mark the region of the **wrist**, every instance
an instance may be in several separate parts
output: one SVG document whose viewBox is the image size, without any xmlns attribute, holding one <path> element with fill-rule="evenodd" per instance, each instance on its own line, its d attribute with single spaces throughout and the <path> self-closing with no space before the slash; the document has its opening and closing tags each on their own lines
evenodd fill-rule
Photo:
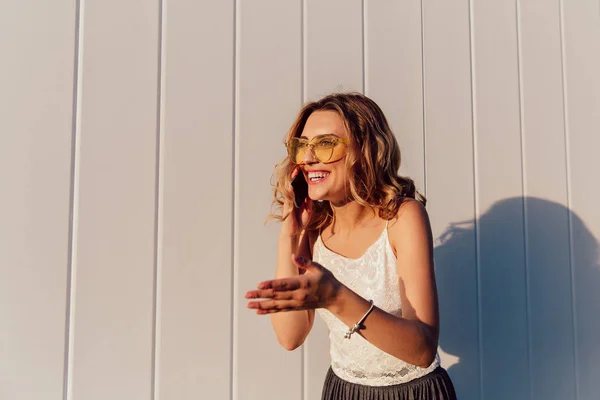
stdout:
<svg viewBox="0 0 600 400">
<path fill-rule="evenodd" d="M 290 242 L 295 244 L 299 241 L 301 234 L 300 232 L 289 232 L 282 229 L 279 235 L 279 242 L 290 243 Z"/>
<path fill-rule="evenodd" d="M 336 280 L 333 286 L 331 295 L 330 300 L 324 308 L 331 312 L 334 315 L 338 316 L 342 314 L 344 309 L 345 309 L 346 301 L 351 293 L 350 289 L 340 282 Z"/>
<path fill-rule="evenodd" d="M 290 223 L 290 217 L 287 218 L 287 219 L 282 222 L 282 224 L 280 232 L 280 238 L 291 238 L 296 239 L 300 236 L 302 231 L 297 227 Z"/>
</svg>

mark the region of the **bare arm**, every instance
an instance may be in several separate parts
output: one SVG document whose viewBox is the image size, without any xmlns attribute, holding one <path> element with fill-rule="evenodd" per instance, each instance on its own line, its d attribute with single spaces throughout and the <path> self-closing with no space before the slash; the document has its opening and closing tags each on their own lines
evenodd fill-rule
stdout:
<svg viewBox="0 0 600 400">
<path fill-rule="evenodd" d="M 414 200 L 401 205 L 397 221 L 389 227 L 390 241 L 397 255 L 397 268 L 399 279 L 399 290 L 402 302 L 402 317 L 397 317 L 376 307 L 363 323 L 364 329 L 358 331 L 364 338 L 380 349 L 400 359 L 417 366 L 426 367 L 433 362 L 437 350 L 439 331 L 439 314 L 433 264 L 432 235 L 426 211 L 421 204 Z M 266 299 L 259 301 L 251 301 L 248 306 L 256 310 L 260 314 L 283 315 L 296 313 L 300 310 L 312 310 L 316 308 L 326 308 L 349 327 L 358 322 L 370 307 L 369 302 L 338 281 L 326 268 L 305 258 L 295 260 L 297 267 L 306 272 L 300 275 L 263 282 L 256 291 L 249 292 L 251 299 Z M 307 334 L 313 321 L 305 319 L 301 327 L 295 331 Z M 301 343 L 304 336 L 297 335 L 295 344 Z M 281 258 L 282 266 L 285 259 L 282 253 Z M 335 332 L 343 336 L 346 332 Z"/>
<path fill-rule="evenodd" d="M 415 365 L 426 367 L 432 363 L 436 355 L 439 335 L 439 313 L 433 263 L 432 236 L 428 217 L 424 207 L 416 201 L 411 201 L 402 205 L 397 222 L 389 228 L 389 237 L 397 255 L 397 268 L 399 279 L 399 287 L 402 303 L 402 317 L 397 317 L 377 308 L 363 322 L 364 329 L 359 331 L 362 336 L 378 348 L 398 358 Z M 349 327 L 353 326 L 365 313 L 369 308 L 369 302 L 343 285 L 328 309 Z M 344 335 L 343 331 L 336 334 Z"/>
<path fill-rule="evenodd" d="M 314 309 L 287 312 L 285 313 L 275 313 L 271 314 L 271 322 L 278 340 L 283 347 L 288 350 L 293 350 L 302 345 L 309 333 L 312 327 L 315 313 Z M 311 241 L 308 233 L 304 230 L 299 239 L 295 237 L 291 237 L 282 232 L 279 239 L 277 263 L 275 278 L 284 278 L 296 276 L 300 274 L 298 268 L 292 261 L 292 254 L 298 254 L 308 259 L 312 259 L 310 244 Z"/>
</svg>

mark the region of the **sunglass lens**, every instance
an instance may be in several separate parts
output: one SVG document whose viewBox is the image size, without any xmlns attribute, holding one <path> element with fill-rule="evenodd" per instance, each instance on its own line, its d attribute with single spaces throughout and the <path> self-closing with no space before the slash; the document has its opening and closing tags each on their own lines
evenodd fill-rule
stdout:
<svg viewBox="0 0 600 400">
<path fill-rule="evenodd" d="M 329 162 L 332 156 L 333 152 L 333 147 L 326 147 L 316 146 L 314 150 L 315 150 L 315 156 L 320 162 L 325 163 Z"/>
<path fill-rule="evenodd" d="M 306 146 L 297 146 L 296 149 L 295 157 L 294 157 L 296 164 L 300 164 L 303 163 L 305 156 L 306 150 Z"/>
<path fill-rule="evenodd" d="M 303 162 L 305 150 L 305 144 L 300 142 L 298 139 L 294 138 L 288 142 L 287 146 L 288 154 L 290 158 L 294 163 L 298 164 Z"/>
</svg>

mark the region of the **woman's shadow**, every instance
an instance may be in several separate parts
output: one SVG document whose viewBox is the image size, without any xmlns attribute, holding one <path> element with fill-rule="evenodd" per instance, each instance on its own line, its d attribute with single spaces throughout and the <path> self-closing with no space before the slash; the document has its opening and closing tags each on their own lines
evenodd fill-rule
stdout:
<svg viewBox="0 0 600 400">
<path fill-rule="evenodd" d="M 598 243 L 585 224 L 575 213 L 560 204 L 532 197 L 504 199 L 495 204 L 477 220 L 452 224 L 436 242 L 435 257 L 441 316 L 440 346 L 442 351 L 458 358 L 458 362 L 448 368 L 460 400 L 495 399 L 598 399 L 597 382 L 600 378 L 600 267 L 598 257 Z"/>
</svg>

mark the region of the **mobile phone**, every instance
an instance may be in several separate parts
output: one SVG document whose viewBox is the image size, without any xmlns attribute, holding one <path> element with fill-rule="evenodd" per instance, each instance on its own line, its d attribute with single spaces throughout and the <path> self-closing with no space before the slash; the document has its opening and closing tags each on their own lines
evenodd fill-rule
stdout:
<svg viewBox="0 0 600 400">
<path fill-rule="evenodd" d="M 293 180 L 292 185 L 295 196 L 294 204 L 297 209 L 303 204 L 305 200 L 308 196 L 308 185 L 306 181 L 302 172 L 299 172 Z"/>
</svg>

